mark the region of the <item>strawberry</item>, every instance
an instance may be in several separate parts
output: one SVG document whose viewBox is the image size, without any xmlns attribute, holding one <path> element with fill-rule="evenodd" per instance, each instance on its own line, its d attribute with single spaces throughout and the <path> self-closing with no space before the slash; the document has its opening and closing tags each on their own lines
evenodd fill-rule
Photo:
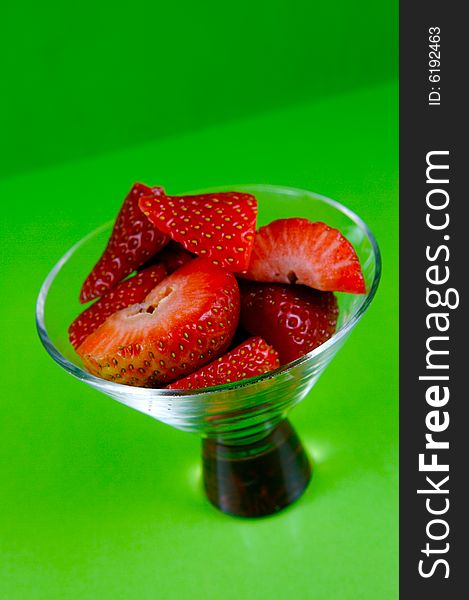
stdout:
<svg viewBox="0 0 469 600">
<path fill-rule="evenodd" d="M 366 293 L 365 283 L 358 258 L 351 244 L 339 231 L 320 222 L 312 222 L 303 218 L 278 219 L 265 226 L 260 228 L 256 236 L 248 270 L 241 275 L 248 279 L 264 282 L 293 283 L 303 284 L 324 291 L 337 291 L 362 294 Z"/>
<path fill-rule="evenodd" d="M 254 241 L 257 210 L 257 202 L 254 196 L 246 193 L 226 192 L 180 197 L 161 195 L 146 196 L 140 199 L 139 206 L 152 224 L 178 242 L 188 251 L 209 259 L 216 265 L 233 272 L 245 270 L 248 266 Z"/>
<path fill-rule="evenodd" d="M 133 304 L 142 302 L 151 290 L 166 277 L 166 270 L 162 264 L 158 264 L 144 270 L 132 277 L 122 282 L 107 292 L 99 299 L 79 315 L 73 322 L 68 329 L 70 341 L 75 348 L 79 347 L 86 337 L 99 327 L 109 316 L 116 312 Z"/>
<path fill-rule="evenodd" d="M 115 313 L 86 338 L 77 350 L 86 368 L 94 375 L 123 384 L 145 387 L 156 387 L 185 376 L 206 364 L 224 352 L 230 344 L 239 319 L 239 289 L 235 277 L 230 273 L 215 266 L 209 260 L 198 258 L 186 264 L 156 286 L 143 301 Z"/>
<path fill-rule="evenodd" d="M 188 252 L 179 244 L 171 240 L 162 250 L 148 260 L 141 268 L 142 269 L 155 264 L 162 264 L 169 275 L 194 258 L 194 255 Z"/>
<path fill-rule="evenodd" d="M 137 182 L 132 187 L 123 204 L 118 215 L 110 238 L 106 248 L 101 257 L 83 284 L 79 300 L 84 303 L 101 295 L 116 285 L 125 277 L 140 266 L 150 257 L 166 245 L 169 238 L 142 216 L 141 212 L 138 207 L 139 198 L 144 195 L 164 195 L 163 188 L 151 188 Z"/>
<path fill-rule="evenodd" d="M 270 344 L 278 349 L 281 364 L 286 364 L 304 355 L 320 345 L 330 338 L 335 331 L 338 314 L 337 300 L 332 293 L 319 291 L 303 286 L 244 282 L 241 286 L 241 316 L 240 320 L 242 327 L 252 335 L 260 335 Z"/>
<path fill-rule="evenodd" d="M 279 359 L 277 351 L 266 343 L 261 337 L 252 337 L 228 353 L 188 376 L 169 385 L 168 389 L 197 389 L 229 383 L 264 374 L 279 367 Z"/>
</svg>

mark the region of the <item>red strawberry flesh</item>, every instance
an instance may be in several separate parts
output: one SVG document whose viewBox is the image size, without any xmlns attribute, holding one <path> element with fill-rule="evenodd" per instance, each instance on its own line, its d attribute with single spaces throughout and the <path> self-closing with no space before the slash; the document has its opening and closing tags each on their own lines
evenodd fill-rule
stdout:
<svg viewBox="0 0 469 600">
<path fill-rule="evenodd" d="M 320 222 L 314 222 L 301 218 L 277 219 L 266 226 L 260 228 L 256 236 L 249 266 L 246 272 L 242 273 L 242 277 L 256 281 L 265 282 L 292 283 L 302 284 L 323 291 L 337 291 L 362 294 L 367 292 L 359 260 L 352 245 L 339 231 Z"/>
<path fill-rule="evenodd" d="M 266 343 L 261 337 L 252 337 L 231 351 L 192 374 L 169 385 L 168 389 L 197 389 L 229 383 L 261 375 L 279 367 L 279 359 L 277 351 Z"/>
<path fill-rule="evenodd" d="M 226 351 L 234 334 L 239 318 L 239 289 L 235 277 L 230 273 L 215 266 L 208 260 L 199 258 L 188 263 L 157 285 L 146 297 L 142 303 L 135 304 L 112 315 L 97 329 L 87 337 L 77 350 L 86 368 L 94 375 L 123 384 L 145 387 L 157 387 L 187 375 L 206 364 Z"/>
<path fill-rule="evenodd" d="M 234 192 L 225 192 L 188 196 L 177 196 L 155 195 L 142 197 L 139 204 L 141 209 L 151 223 L 181 245 L 188 251 L 209 259 L 216 265 L 233 272 L 244 271 L 248 266 L 255 236 L 257 209 L 257 201 L 251 194 Z"/>
<path fill-rule="evenodd" d="M 166 270 L 162 264 L 158 264 L 144 270 L 132 277 L 122 282 L 107 292 L 78 316 L 69 327 L 69 339 L 75 349 L 79 347 L 85 339 L 103 323 L 110 315 L 131 305 L 142 302 L 151 290 L 166 277 Z"/>
<path fill-rule="evenodd" d="M 261 336 L 278 350 L 281 364 L 286 364 L 311 351 L 329 339 L 336 330 L 338 308 L 335 296 L 329 292 L 322 292 L 303 286 L 244 282 L 241 286 L 241 315 L 240 322 L 243 328 L 251 334 Z"/>
<path fill-rule="evenodd" d="M 84 303 L 102 295 L 107 291 L 115 286 L 125 277 L 144 263 L 147 259 L 165 246 L 169 240 L 167 236 L 149 222 L 142 214 L 138 206 L 139 199 L 145 195 L 151 194 L 155 196 L 164 195 L 162 188 L 151 188 L 137 182 L 129 192 L 119 212 L 108 244 L 101 257 L 83 284 L 79 300 Z"/>
</svg>

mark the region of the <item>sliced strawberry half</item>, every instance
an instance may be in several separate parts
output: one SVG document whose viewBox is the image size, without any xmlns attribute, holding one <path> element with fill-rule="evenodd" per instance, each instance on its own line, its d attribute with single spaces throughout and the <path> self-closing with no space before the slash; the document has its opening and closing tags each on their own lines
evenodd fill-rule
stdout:
<svg viewBox="0 0 469 600">
<path fill-rule="evenodd" d="M 192 374 L 169 385 L 168 389 L 197 389 L 229 383 L 264 374 L 279 367 L 279 357 L 277 351 L 266 343 L 261 337 L 252 337 L 231 351 Z"/>
<path fill-rule="evenodd" d="M 151 290 L 166 277 L 167 274 L 163 264 L 157 264 L 142 271 L 132 277 L 120 283 L 115 287 L 107 292 L 99 299 L 79 315 L 73 322 L 68 329 L 70 342 L 76 348 L 112 314 L 133 304 L 142 302 Z"/>
<path fill-rule="evenodd" d="M 278 350 L 281 364 L 286 364 L 304 355 L 328 340 L 336 330 L 338 308 L 335 296 L 329 292 L 322 292 L 303 286 L 244 282 L 241 286 L 241 315 L 240 322 L 243 328 L 251 334 L 261 336 Z"/>
<path fill-rule="evenodd" d="M 245 270 L 248 266 L 254 241 L 257 211 L 257 201 L 250 193 L 224 192 L 190 196 L 178 196 L 154 195 L 141 198 L 139 204 L 142 211 L 153 225 L 181 244 L 188 251 L 209 259 L 216 265 L 233 272 Z"/>
<path fill-rule="evenodd" d="M 77 350 L 86 368 L 93 374 L 102 378 L 124 384 L 145 387 L 157 387 L 187 375 L 225 352 L 234 334 L 239 318 L 239 289 L 235 277 L 230 273 L 215 266 L 208 260 L 199 258 L 188 263 L 157 285 L 145 298 L 142 303 L 135 304 L 112 315 L 83 341 Z"/>
<path fill-rule="evenodd" d="M 249 267 L 241 276 L 255 281 L 303 284 L 324 291 L 337 291 L 362 294 L 367 292 L 359 260 L 352 245 L 337 229 L 332 228 L 321 222 L 314 222 L 301 218 L 278 219 L 266 226 L 260 228 L 256 236 Z"/>
<path fill-rule="evenodd" d="M 84 303 L 102 295 L 107 291 L 118 284 L 121 280 L 144 263 L 147 259 L 166 245 L 170 239 L 161 230 L 153 226 L 142 214 L 138 206 L 139 199 L 145 195 L 152 194 L 156 196 L 165 194 L 162 188 L 151 188 L 139 183 L 135 183 L 125 199 L 118 215 L 110 238 L 103 254 L 83 284 L 79 300 Z"/>
</svg>

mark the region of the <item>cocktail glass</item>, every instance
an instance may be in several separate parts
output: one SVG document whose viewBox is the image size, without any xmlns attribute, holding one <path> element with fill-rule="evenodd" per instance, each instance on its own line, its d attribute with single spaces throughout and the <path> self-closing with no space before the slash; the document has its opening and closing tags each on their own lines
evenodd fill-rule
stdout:
<svg viewBox="0 0 469 600">
<path fill-rule="evenodd" d="M 339 319 L 336 333 L 324 344 L 300 358 L 270 373 L 246 380 L 192 392 L 174 390 L 137 388 L 101 379 L 86 372 L 68 340 L 67 327 L 83 308 L 79 305 L 78 294 L 81 284 L 105 246 L 113 223 L 100 227 L 75 244 L 60 260 L 46 278 L 38 297 L 36 315 L 38 331 L 43 344 L 54 360 L 69 373 L 97 390 L 126 405 L 178 429 L 201 436 L 204 487 L 209 500 L 222 511 L 238 516 L 255 517 L 271 514 L 287 506 L 300 497 L 311 479 L 311 466 L 300 440 L 287 419 L 288 412 L 307 396 L 326 367 L 369 307 L 378 287 L 381 265 L 378 246 L 367 225 L 354 213 L 337 202 L 312 192 L 285 187 L 261 185 L 241 185 L 228 188 L 252 193 L 257 197 L 259 206 L 258 224 L 263 225 L 275 218 L 304 217 L 314 221 L 323 221 L 341 231 L 354 246 L 362 266 L 368 292 L 363 295 L 338 293 Z M 209 192 L 223 191 L 218 188 L 202 191 Z"/>
</svg>

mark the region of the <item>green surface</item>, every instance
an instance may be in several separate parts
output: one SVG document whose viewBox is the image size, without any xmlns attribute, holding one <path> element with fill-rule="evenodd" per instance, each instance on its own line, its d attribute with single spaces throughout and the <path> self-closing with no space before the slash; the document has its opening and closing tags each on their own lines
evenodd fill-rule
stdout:
<svg viewBox="0 0 469 600">
<path fill-rule="evenodd" d="M 2 352 L 4 380 L 0 410 L 0 597 L 8 599 L 184 598 L 358 600 L 389 600 L 397 597 L 397 465 L 398 453 L 397 420 L 398 218 L 397 85 L 392 83 L 366 88 L 160 140 L 133 148 L 0 180 L 2 204 Z M 200 489 L 199 440 L 165 426 L 104 397 L 63 372 L 42 349 L 34 328 L 34 301 L 42 281 L 56 260 L 79 238 L 113 216 L 134 179 L 165 186 L 171 192 L 235 183 L 272 183 L 306 188 L 336 198 L 360 214 L 375 233 L 383 254 L 383 279 L 374 303 L 307 399 L 292 414 L 292 420 L 316 462 L 314 478 L 304 497 L 287 512 L 254 523 L 224 516 L 207 503 Z"/>
<path fill-rule="evenodd" d="M 350 2 L 346 0 L 320 3 L 309 0 L 239 0 L 223 3 L 218 0 L 163 2 L 152 0 L 137 0 L 127 3 L 104 0 L 85 0 L 73 5 L 55 0 L 42 2 L 20 0 L 3 2 L 0 8 L 0 132 L 7 151 L 1 155 L 0 175 L 130 145 L 213 123 L 305 99 L 322 96 L 366 83 L 387 80 L 397 75 L 397 1 L 391 0 Z"/>
</svg>

